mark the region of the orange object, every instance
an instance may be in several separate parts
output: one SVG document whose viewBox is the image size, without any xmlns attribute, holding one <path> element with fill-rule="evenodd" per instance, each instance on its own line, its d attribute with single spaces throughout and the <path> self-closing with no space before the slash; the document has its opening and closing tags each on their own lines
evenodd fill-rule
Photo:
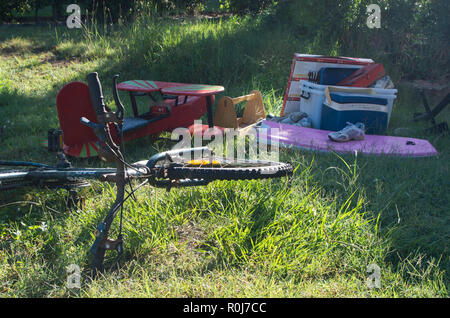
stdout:
<svg viewBox="0 0 450 318">
<path fill-rule="evenodd" d="M 336 85 L 339 86 L 366 87 L 369 87 L 370 85 L 384 76 L 385 76 L 385 72 L 383 64 L 370 64 L 359 69 L 343 80 L 337 83 Z"/>
<path fill-rule="evenodd" d="M 196 166 L 205 165 L 220 165 L 220 162 L 216 160 L 212 160 L 211 163 L 209 160 L 205 160 L 199 159 L 197 160 L 192 160 L 188 161 L 188 164 L 191 165 L 198 165 Z"/>
</svg>

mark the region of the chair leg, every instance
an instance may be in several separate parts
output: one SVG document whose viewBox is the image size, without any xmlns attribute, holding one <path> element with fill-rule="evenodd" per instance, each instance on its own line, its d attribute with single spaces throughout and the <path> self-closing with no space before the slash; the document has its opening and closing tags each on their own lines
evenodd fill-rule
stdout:
<svg viewBox="0 0 450 318">
<path fill-rule="evenodd" d="M 429 105 L 424 91 L 421 92 L 423 100 L 424 107 L 426 111 L 422 113 L 415 113 L 413 117 L 414 121 L 425 120 L 430 120 L 433 126 L 429 128 L 425 129 L 425 133 L 431 134 L 435 134 L 445 132 L 449 130 L 447 122 L 443 122 L 437 125 L 435 118 L 450 102 L 450 93 L 445 96 L 432 110 Z"/>
<path fill-rule="evenodd" d="M 425 107 L 426 112 L 420 113 L 415 113 L 414 116 L 414 121 L 423 120 L 431 120 L 434 125 L 436 124 L 435 122 L 435 118 L 450 102 L 450 93 L 445 96 L 432 110 L 429 106 L 425 93 L 422 90 L 421 94 L 423 99 L 424 109 Z"/>
</svg>

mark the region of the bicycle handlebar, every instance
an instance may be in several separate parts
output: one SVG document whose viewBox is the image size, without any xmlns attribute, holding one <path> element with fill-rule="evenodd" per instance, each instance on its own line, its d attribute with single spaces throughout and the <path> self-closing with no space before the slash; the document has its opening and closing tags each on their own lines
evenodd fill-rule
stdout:
<svg viewBox="0 0 450 318">
<path fill-rule="evenodd" d="M 105 142 L 106 142 L 105 132 L 104 130 L 104 126 L 100 124 L 92 122 L 88 119 L 84 117 L 81 117 L 80 120 L 81 123 L 87 126 L 93 130 L 95 134 L 99 139 L 100 141 Z"/>
<path fill-rule="evenodd" d="M 103 128 L 103 126 L 99 124 L 91 122 L 91 121 L 84 117 L 81 117 L 80 120 L 81 123 L 95 130 L 95 129 L 99 129 Z"/>
<path fill-rule="evenodd" d="M 109 110 L 105 104 L 103 95 L 102 88 L 97 72 L 87 74 L 87 78 L 91 99 L 97 116 L 104 114 Z M 114 99 L 117 109 L 115 113 L 116 117 L 120 121 L 123 119 L 125 110 L 123 105 L 120 100 L 117 90 L 117 79 L 120 75 L 116 75 L 113 77 L 112 88 Z"/>
<path fill-rule="evenodd" d="M 88 73 L 87 78 L 89 89 L 91 100 L 92 102 L 97 116 L 104 114 L 106 112 L 102 90 L 102 87 L 97 73 L 98 72 Z"/>
</svg>

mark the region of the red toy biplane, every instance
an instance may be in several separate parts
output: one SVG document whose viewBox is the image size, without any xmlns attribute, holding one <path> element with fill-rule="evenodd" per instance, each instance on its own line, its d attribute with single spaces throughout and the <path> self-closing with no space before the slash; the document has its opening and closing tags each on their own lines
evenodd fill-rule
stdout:
<svg viewBox="0 0 450 318">
<path fill-rule="evenodd" d="M 171 131 L 179 127 L 188 127 L 207 112 L 209 127 L 213 126 L 212 106 L 214 102 L 214 95 L 224 91 L 223 86 L 175 83 L 144 80 L 132 80 L 116 84 L 117 74 L 113 80 L 113 91 L 116 103 L 121 102 L 118 98 L 117 90 L 129 91 L 133 112 L 133 117 L 127 117 L 123 119 L 123 124 L 121 128 L 114 124 L 110 124 L 110 129 L 114 142 L 127 141 L 150 135 L 156 135 L 164 131 Z M 65 85 L 57 94 L 56 103 L 60 127 L 63 133 L 63 151 L 68 155 L 78 157 L 88 157 L 97 156 L 97 138 L 91 129 L 80 123 L 80 118 L 85 117 L 91 121 L 97 123 L 96 112 L 93 105 L 88 84 L 81 82 L 72 82 Z M 149 110 L 139 115 L 135 96 L 150 96 Z"/>
</svg>

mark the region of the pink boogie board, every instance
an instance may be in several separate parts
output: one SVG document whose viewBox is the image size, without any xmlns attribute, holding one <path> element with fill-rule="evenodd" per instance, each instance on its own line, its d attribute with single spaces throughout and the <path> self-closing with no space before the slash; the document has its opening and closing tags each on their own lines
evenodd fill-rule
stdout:
<svg viewBox="0 0 450 318">
<path fill-rule="evenodd" d="M 282 124 L 266 120 L 262 122 L 261 128 L 268 128 L 267 139 L 268 143 L 277 140 L 280 146 L 290 146 L 308 150 L 325 151 L 334 151 L 338 153 L 353 153 L 356 151 L 363 154 L 408 157 L 421 157 L 438 155 L 437 151 L 427 140 L 404 137 L 373 135 L 366 135 L 364 140 L 357 141 L 339 142 L 332 141 L 328 137 L 330 131 L 296 126 L 294 125 Z M 278 133 L 274 130 L 278 128 Z"/>
</svg>

